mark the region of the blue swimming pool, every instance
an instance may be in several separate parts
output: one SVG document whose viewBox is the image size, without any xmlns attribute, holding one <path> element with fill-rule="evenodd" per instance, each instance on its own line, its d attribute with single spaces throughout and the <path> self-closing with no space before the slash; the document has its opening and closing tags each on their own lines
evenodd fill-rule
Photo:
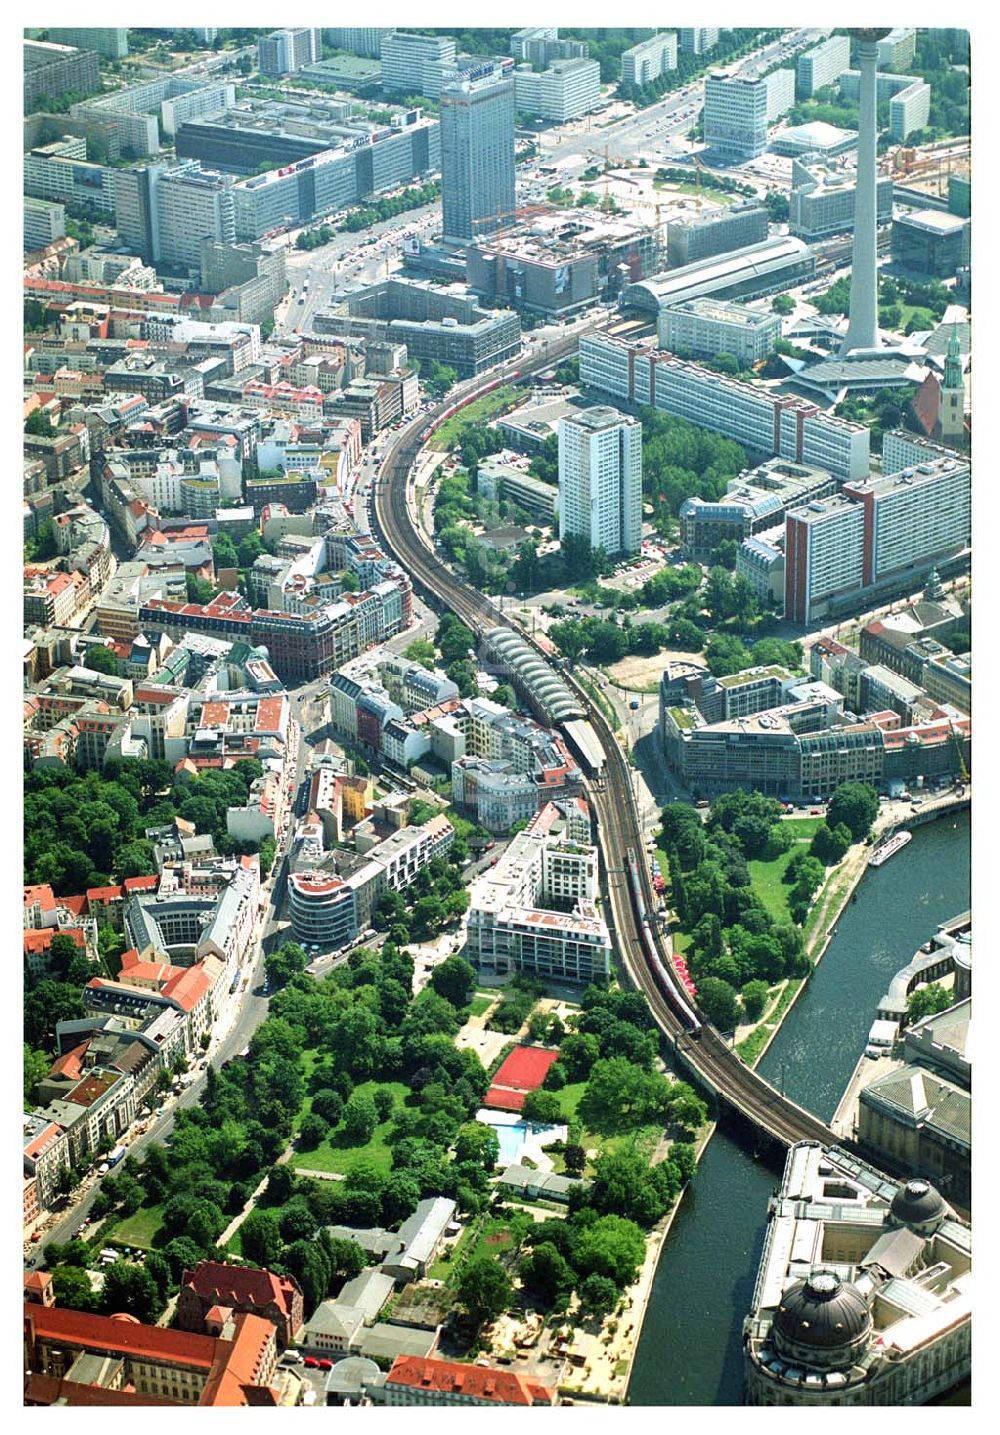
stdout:
<svg viewBox="0 0 1000 1435">
<path fill-rule="evenodd" d="M 554 1136 L 561 1130 L 558 1126 L 532 1126 L 522 1121 L 512 1125 L 495 1126 L 500 1144 L 500 1161 L 507 1165 L 519 1162 L 526 1145 L 535 1148 L 544 1144 L 550 1133 Z"/>
</svg>

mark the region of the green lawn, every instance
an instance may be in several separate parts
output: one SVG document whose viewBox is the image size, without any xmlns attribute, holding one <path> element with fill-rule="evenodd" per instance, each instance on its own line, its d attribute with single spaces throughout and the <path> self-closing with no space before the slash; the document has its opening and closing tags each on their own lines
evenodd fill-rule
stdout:
<svg viewBox="0 0 1000 1435">
<path fill-rule="evenodd" d="M 162 1227 L 164 1218 L 162 1205 L 157 1204 L 147 1207 L 142 1207 L 130 1216 L 123 1219 L 107 1232 L 108 1239 L 120 1244 L 147 1249 L 153 1248 L 154 1239 Z"/>
<path fill-rule="evenodd" d="M 652 1151 L 661 1135 L 660 1128 L 652 1126 L 639 1128 L 612 1134 L 604 1134 L 595 1132 L 584 1126 L 581 1132 L 581 1144 L 587 1149 L 596 1149 L 602 1152 L 612 1152 L 637 1143 L 641 1149 Z M 586 1088 L 586 1082 L 570 1083 L 555 1093 L 560 1103 L 563 1118 L 568 1124 L 579 1120 L 578 1109 Z"/>
<path fill-rule="evenodd" d="M 491 418 L 505 409 L 518 392 L 514 385 L 504 385 L 470 404 L 443 424 L 436 432 L 431 442 L 430 446 L 436 449 L 447 449 L 450 444 L 458 439 L 466 428 L 484 424 Z"/>
<path fill-rule="evenodd" d="M 823 818 L 788 819 L 783 825 L 793 838 L 793 845 L 784 853 L 771 861 L 751 860 L 748 864 L 752 887 L 771 917 L 778 922 L 791 921 L 788 905 L 788 896 L 791 889 L 782 880 L 785 871 L 794 854 L 810 841 Z"/>
<path fill-rule="evenodd" d="M 359 1146 L 332 1146 L 329 1136 L 313 1151 L 297 1151 L 293 1159 L 293 1166 L 326 1172 L 347 1174 L 360 1158 L 371 1162 L 379 1172 L 387 1174 L 391 1171 L 392 1153 L 386 1141 L 395 1117 L 377 1125 L 370 1143 Z M 411 1091 L 404 1083 L 368 1081 L 359 1085 L 356 1090 L 370 1094 L 380 1087 L 390 1090 L 394 1096 L 398 1111 Z M 336 1130 L 330 1134 L 336 1139 Z"/>
<path fill-rule="evenodd" d="M 469 1004 L 468 1011 L 469 1016 L 476 1017 L 482 1016 L 496 1000 L 498 994 L 486 995 L 477 993 L 472 999 Z"/>
<path fill-rule="evenodd" d="M 458 1260 L 472 1235 L 474 1225 L 470 1222 L 465 1228 L 452 1249 L 448 1260 L 438 1258 L 427 1272 L 428 1279 L 447 1281 L 458 1269 Z"/>
</svg>

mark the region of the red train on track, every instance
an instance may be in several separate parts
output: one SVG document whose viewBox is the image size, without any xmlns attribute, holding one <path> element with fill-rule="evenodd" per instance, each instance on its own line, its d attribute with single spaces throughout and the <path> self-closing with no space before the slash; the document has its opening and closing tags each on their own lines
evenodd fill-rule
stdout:
<svg viewBox="0 0 1000 1435">
<path fill-rule="evenodd" d="M 426 442 L 438 427 L 471 403 L 504 384 L 520 378 L 520 370 L 515 370 L 510 373 L 494 379 L 457 400 L 442 411 L 423 429 L 420 436 L 422 441 Z"/>
</svg>

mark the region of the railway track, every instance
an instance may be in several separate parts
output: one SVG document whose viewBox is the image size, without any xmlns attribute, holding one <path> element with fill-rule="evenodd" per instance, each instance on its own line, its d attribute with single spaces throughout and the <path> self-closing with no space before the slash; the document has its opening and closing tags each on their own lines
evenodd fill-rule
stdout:
<svg viewBox="0 0 1000 1435">
<path fill-rule="evenodd" d="M 648 959 L 629 890 L 623 854 L 631 847 L 637 853 L 647 912 L 657 910 L 626 758 L 604 714 L 570 672 L 562 675 L 579 697 L 606 753 L 605 776 L 590 784 L 590 798 L 595 810 L 609 897 L 621 958 L 632 981 L 645 997 L 656 1022 L 673 1044 L 678 1055 L 707 1087 L 783 1145 L 806 1139 L 834 1143 L 835 1137 L 824 1123 L 783 1096 L 742 1061 L 714 1028 L 706 1023 L 695 1041 L 663 992 Z M 425 423 L 418 423 L 399 436 L 387 452 L 375 489 L 374 514 L 385 544 L 434 606 L 445 605 L 478 636 L 503 622 L 492 602 L 466 585 L 438 556 L 413 523 L 407 501 L 409 477 L 424 441 Z M 550 346 L 545 355 L 519 364 L 522 375 L 548 367 L 577 346 L 579 334 Z M 673 967 L 663 934 L 651 923 L 649 929 L 661 968 L 673 980 Z M 474 382 L 459 392 L 459 397 L 475 388 Z M 531 643 L 531 636 L 518 626 L 517 631 Z"/>
</svg>

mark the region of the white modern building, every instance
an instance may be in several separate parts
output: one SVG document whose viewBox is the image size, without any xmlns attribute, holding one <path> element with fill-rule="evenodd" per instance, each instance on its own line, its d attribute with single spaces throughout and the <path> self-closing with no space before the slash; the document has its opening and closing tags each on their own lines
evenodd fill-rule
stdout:
<svg viewBox="0 0 1000 1435">
<path fill-rule="evenodd" d="M 640 551 L 642 516 L 642 430 L 639 421 L 608 406 L 595 406 L 559 423 L 559 489 L 560 539 L 573 535 L 587 538 L 592 548 L 602 548 L 610 555 L 632 555 Z"/>
<path fill-rule="evenodd" d="M 579 344 L 581 384 L 636 404 L 646 404 L 737 440 L 753 456 L 779 456 L 827 470 L 842 481 L 868 475 L 870 434 L 868 428 L 830 415 L 811 402 L 738 382 L 656 350 L 600 334 L 584 334 Z"/>
<path fill-rule="evenodd" d="M 589 810 L 581 798 L 564 803 L 546 805 L 523 832 L 514 838 L 495 868 L 488 869 L 472 886 L 466 924 L 466 955 L 480 970 L 497 976 L 522 970 L 543 978 L 582 982 L 605 980 L 610 969 L 611 939 L 597 906 L 598 880 L 597 850 L 591 844 Z"/>
<path fill-rule="evenodd" d="M 909 1406 L 923 1404 L 967 1378 L 971 1372 L 972 1232 L 928 1181 L 915 1179 L 900 1183 L 840 1149 L 802 1141 L 789 1149 L 780 1189 L 769 1205 L 768 1227 L 750 1310 L 742 1326 L 746 1403 L 755 1406 Z"/>
<path fill-rule="evenodd" d="M 652 83 L 677 67 L 678 39 L 676 31 L 663 31 L 623 52 L 621 56 L 621 83 L 641 87 Z"/>
<path fill-rule="evenodd" d="M 818 45 L 799 55 L 797 62 L 797 87 L 799 95 L 809 98 L 819 89 L 832 85 L 850 65 L 850 38 L 846 35 L 837 35 L 829 38 Z"/>
<path fill-rule="evenodd" d="M 789 233 L 809 242 L 852 231 L 853 226 L 856 194 L 856 177 L 854 169 L 846 167 L 842 162 L 821 159 L 818 155 L 807 155 L 793 160 L 791 189 L 789 196 Z M 876 183 L 876 224 L 880 227 L 891 223 L 893 208 L 893 181 L 890 175 L 878 176 Z"/>
<path fill-rule="evenodd" d="M 258 60 L 260 72 L 265 75 L 276 78 L 296 71 L 322 58 L 322 38 L 320 29 L 302 27 L 276 30 L 258 41 Z"/>
<path fill-rule="evenodd" d="M 65 236 L 65 206 L 61 203 L 24 196 L 24 250 L 29 251 L 43 249 Z"/>
<path fill-rule="evenodd" d="M 928 123 L 931 98 L 931 88 L 925 81 L 917 80 L 892 97 L 889 104 L 890 124 L 889 129 L 890 137 L 894 142 L 902 143 L 913 133 L 924 128 Z"/>
<path fill-rule="evenodd" d="M 720 33 L 718 28 L 680 28 L 679 33 L 680 51 L 699 55 L 710 53 L 718 43 Z"/>
<path fill-rule="evenodd" d="M 845 494 L 865 510 L 867 528 L 864 571 L 865 584 L 876 583 L 896 571 L 927 564 L 963 551 L 971 543 L 971 468 L 969 462 L 956 456 L 936 458 L 888 475 L 870 477 L 845 485 Z"/>
<path fill-rule="evenodd" d="M 447 240 L 480 240 L 510 222 L 516 205 L 515 178 L 515 83 L 512 77 L 495 69 L 474 78 L 457 77 L 443 88 L 440 95 L 440 126 L 443 234 Z"/>
<path fill-rule="evenodd" d="M 706 77 L 704 93 L 704 137 L 707 145 L 730 159 L 744 160 L 758 157 L 767 148 L 768 126 L 793 107 L 795 95 L 795 71 L 781 68 L 764 77 L 755 78 L 716 71 Z"/>
<path fill-rule="evenodd" d="M 515 72 L 516 109 L 522 113 L 562 124 L 577 118 L 595 109 L 601 100 L 600 65 L 596 60 L 576 58 L 556 60 L 545 71 L 537 72 L 520 66 Z"/>
<path fill-rule="evenodd" d="M 751 310 L 739 304 L 700 298 L 662 309 L 659 320 L 658 337 L 662 349 L 691 358 L 711 358 L 724 353 L 732 355 L 744 367 L 749 367 L 770 355 L 781 334 L 781 320 L 778 314 Z"/>
</svg>

